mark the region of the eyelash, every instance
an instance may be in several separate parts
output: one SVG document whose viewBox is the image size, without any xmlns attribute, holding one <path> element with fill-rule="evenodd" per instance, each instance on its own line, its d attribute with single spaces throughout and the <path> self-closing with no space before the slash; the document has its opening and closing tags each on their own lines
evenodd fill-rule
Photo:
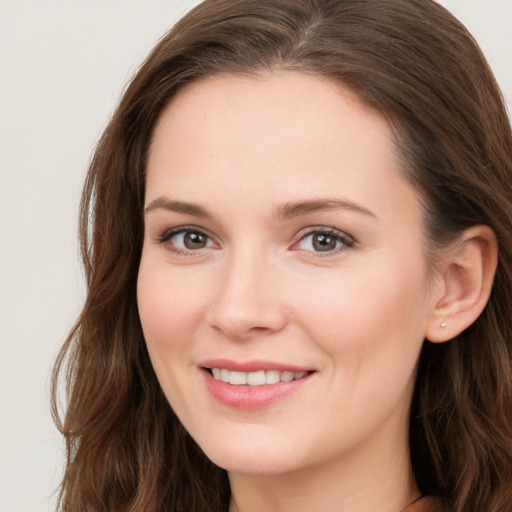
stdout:
<svg viewBox="0 0 512 512">
<path fill-rule="evenodd" d="M 340 231 L 333 228 L 317 227 L 319 228 L 310 228 L 300 236 L 298 240 L 292 244 L 292 248 L 305 254 L 309 257 L 319 258 L 323 258 L 335 255 L 353 248 L 356 242 L 352 237 Z M 326 235 L 333 238 L 336 242 L 342 245 L 332 250 L 324 251 L 317 251 L 302 249 L 298 248 L 298 245 L 309 237 L 317 235 Z M 211 241 L 213 239 L 203 230 L 194 226 L 183 226 L 178 228 L 174 228 L 166 231 L 158 238 L 157 242 L 161 244 L 165 244 L 173 237 L 180 234 L 191 233 L 200 235 Z M 175 254 L 182 256 L 197 256 L 199 252 L 202 248 L 194 250 L 183 249 L 170 244 L 167 244 L 167 250 Z"/>
<path fill-rule="evenodd" d="M 183 226 L 178 228 L 174 228 L 166 231 L 158 238 L 158 243 L 163 244 L 167 243 L 173 237 L 180 234 L 184 233 L 192 233 L 201 235 L 205 237 L 209 240 L 213 239 L 203 230 L 194 226 Z M 198 249 L 194 250 L 189 250 L 180 248 L 170 244 L 167 244 L 167 250 L 175 254 L 185 256 L 196 256 L 199 251 Z"/>
<path fill-rule="evenodd" d="M 310 257 L 320 258 L 331 257 L 351 249 L 355 246 L 355 240 L 345 233 L 333 228 L 318 227 L 316 228 L 310 228 L 300 237 L 298 241 L 294 243 L 292 247 L 296 247 L 302 242 L 309 237 L 317 235 L 326 235 L 333 238 L 336 243 L 340 243 L 342 245 L 332 250 L 324 251 L 314 251 L 302 249 L 296 249 L 306 254 Z"/>
</svg>

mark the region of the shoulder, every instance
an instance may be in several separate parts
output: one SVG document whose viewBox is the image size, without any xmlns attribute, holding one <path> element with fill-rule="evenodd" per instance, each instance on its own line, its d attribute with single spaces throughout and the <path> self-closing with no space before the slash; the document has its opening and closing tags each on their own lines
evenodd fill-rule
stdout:
<svg viewBox="0 0 512 512">
<path fill-rule="evenodd" d="M 402 510 L 402 512 L 448 512 L 448 508 L 444 505 L 440 499 L 431 496 L 421 498 L 411 504 Z"/>
</svg>

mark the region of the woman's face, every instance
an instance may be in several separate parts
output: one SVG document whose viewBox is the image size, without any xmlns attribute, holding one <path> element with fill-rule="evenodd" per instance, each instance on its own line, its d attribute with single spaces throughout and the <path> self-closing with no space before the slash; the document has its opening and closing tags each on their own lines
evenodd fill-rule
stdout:
<svg viewBox="0 0 512 512">
<path fill-rule="evenodd" d="M 153 366 L 169 402 L 187 430 L 215 463 L 233 472 L 278 473 L 325 464 L 343 464 L 361 457 L 393 457 L 406 447 L 408 416 L 417 359 L 434 304 L 423 243 L 420 204 L 416 193 L 400 174 L 390 126 L 348 91 L 324 79 L 296 72 L 282 72 L 255 78 L 219 76 L 196 83 L 181 91 L 160 117 L 149 152 L 145 220 L 146 230 L 138 282 L 138 302 L 143 329 Z"/>
</svg>

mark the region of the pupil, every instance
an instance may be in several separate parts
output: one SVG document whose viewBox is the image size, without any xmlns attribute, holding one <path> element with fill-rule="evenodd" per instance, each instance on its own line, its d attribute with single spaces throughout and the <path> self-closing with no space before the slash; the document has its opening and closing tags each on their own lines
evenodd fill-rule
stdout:
<svg viewBox="0 0 512 512">
<path fill-rule="evenodd" d="M 189 249 L 195 249 L 204 248 L 206 245 L 206 238 L 203 234 L 195 232 L 188 232 L 184 238 L 184 242 L 185 246 Z"/>
<path fill-rule="evenodd" d="M 332 250 L 336 248 L 336 240 L 331 236 L 327 234 L 319 234 L 314 236 L 313 241 L 313 245 L 316 251 L 327 251 Z"/>
</svg>

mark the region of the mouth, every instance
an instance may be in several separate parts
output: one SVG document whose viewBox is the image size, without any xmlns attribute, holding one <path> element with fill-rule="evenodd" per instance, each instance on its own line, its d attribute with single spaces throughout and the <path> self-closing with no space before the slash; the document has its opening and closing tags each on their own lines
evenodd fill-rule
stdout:
<svg viewBox="0 0 512 512">
<path fill-rule="evenodd" d="M 256 410 L 268 407 L 277 402 L 293 395 L 303 388 L 308 388 L 315 379 L 313 378 L 317 371 L 310 368 L 284 363 L 258 360 L 244 361 L 237 361 L 229 359 L 212 359 L 207 361 L 203 361 L 199 366 L 203 374 L 206 387 L 212 396 L 218 401 L 231 408 L 247 410 Z"/>
<path fill-rule="evenodd" d="M 260 386 L 277 384 L 281 382 L 288 382 L 302 379 L 312 373 L 312 371 L 303 371 L 297 372 L 289 371 L 267 370 L 261 370 L 248 372 L 231 370 L 224 368 L 204 368 L 215 380 L 237 386 Z"/>
</svg>

